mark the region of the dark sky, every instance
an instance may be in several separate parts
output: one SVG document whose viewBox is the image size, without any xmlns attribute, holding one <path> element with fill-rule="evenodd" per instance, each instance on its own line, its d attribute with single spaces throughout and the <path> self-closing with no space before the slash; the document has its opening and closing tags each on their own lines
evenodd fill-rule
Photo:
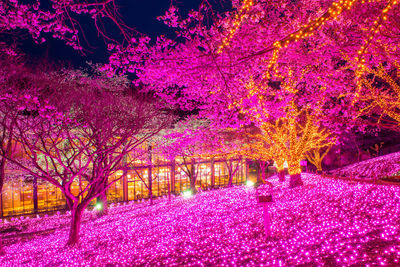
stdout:
<svg viewBox="0 0 400 267">
<path fill-rule="evenodd" d="M 84 66 L 86 61 L 105 63 L 108 57 L 105 44 L 102 38 L 98 36 L 95 28 L 89 17 L 84 17 L 80 16 L 79 21 L 87 41 L 81 37 L 81 42 L 85 50 L 85 56 L 65 45 L 63 41 L 50 38 L 43 44 L 39 45 L 35 44 L 30 38 L 23 42 L 22 50 L 27 54 L 33 57 L 34 60 L 41 60 L 59 63 L 61 62 L 75 66 Z M 119 7 L 119 12 L 124 22 L 129 26 L 140 32 L 148 35 L 153 38 L 162 34 L 169 36 L 174 32 L 155 18 L 164 14 L 170 5 L 171 0 L 116 0 L 116 3 Z M 174 0 L 174 4 L 178 7 L 182 16 L 186 16 L 189 10 L 193 9 L 197 9 L 202 0 Z M 221 11 L 230 7 L 230 1 L 224 0 L 209 0 L 217 11 Z M 107 31 L 110 36 L 119 31 L 110 23 Z"/>
</svg>

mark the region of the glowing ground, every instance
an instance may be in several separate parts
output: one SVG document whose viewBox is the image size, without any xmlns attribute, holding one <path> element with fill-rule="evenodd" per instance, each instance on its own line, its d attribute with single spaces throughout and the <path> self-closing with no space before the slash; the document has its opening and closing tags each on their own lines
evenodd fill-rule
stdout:
<svg viewBox="0 0 400 267">
<path fill-rule="evenodd" d="M 19 229 L 19 232 L 3 233 L 6 252 L 6 256 L 0 258 L 0 266 L 14 266 L 19 265 L 34 266 L 109 265 L 141 265 L 234 266 L 289 265 L 306 264 L 306 266 L 368 264 L 397 265 L 400 258 L 400 187 L 352 183 L 321 178 L 314 175 L 302 175 L 306 186 L 287 190 L 287 184 L 280 185 L 275 178 L 271 180 L 275 185 L 273 194 L 274 200 L 270 207 L 272 219 L 272 239 L 265 240 L 262 217 L 262 207 L 255 202 L 255 189 L 243 186 L 204 192 L 191 198 L 175 198 L 170 202 L 166 199 L 157 201 L 153 207 L 146 203 L 115 206 L 110 209 L 110 214 L 96 220 L 94 213 L 87 211 L 81 231 L 81 246 L 71 249 L 65 247 L 68 234 L 69 217 L 65 215 L 57 215 L 45 218 L 27 219 L 19 219 L 2 225 L 2 229 Z"/>
</svg>

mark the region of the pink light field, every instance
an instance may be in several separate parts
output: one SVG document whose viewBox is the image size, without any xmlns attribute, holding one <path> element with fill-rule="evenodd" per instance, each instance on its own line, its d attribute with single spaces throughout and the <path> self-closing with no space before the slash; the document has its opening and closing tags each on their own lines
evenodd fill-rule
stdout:
<svg viewBox="0 0 400 267">
<path fill-rule="evenodd" d="M 270 214 L 272 218 L 272 238 L 266 239 L 264 234 L 262 208 L 255 200 L 255 188 L 242 186 L 199 193 L 191 198 L 176 197 L 170 201 L 163 199 L 156 201 L 155 205 L 149 206 L 146 202 L 139 204 L 116 205 L 110 208 L 109 214 L 97 219 L 94 212 L 87 211 L 84 216 L 81 232 L 81 242 L 78 247 L 70 248 L 65 246 L 68 236 L 70 216 L 58 214 L 48 217 L 31 219 L 22 217 L 8 222 L 2 225 L 2 232 L 13 229 L 13 233 L 3 235 L 6 254 L 0 261 L 1 266 L 112 266 L 116 265 L 145 266 L 291 266 L 304 264 L 306 266 L 347 266 L 355 264 L 365 265 L 378 264 L 385 266 L 396 266 L 400 258 L 400 187 L 376 185 L 322 178 L 317 175 L 303 174 L 304 186 L 288 190 L 288 183 L 280 184 L 277 177 L 271 179 L 274 185 L 273 194 L 274 201 L 270 206 Z"/>
</svg>

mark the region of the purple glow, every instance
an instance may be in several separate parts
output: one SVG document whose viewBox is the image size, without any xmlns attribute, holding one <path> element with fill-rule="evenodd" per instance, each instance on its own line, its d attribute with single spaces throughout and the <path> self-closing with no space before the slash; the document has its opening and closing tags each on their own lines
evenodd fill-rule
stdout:
<svg viewBox="0 0 400 267">
<path fill-rule="evenodd" d="M 29 240 L 21 238 L 5 238 L 5 249 L 7 253 L 0 261 L 1 265 L 104 265 L 108 264 L 147 265 L 241 265 L 258 266 L 310 264 L 323 265 L 334 265 L 369 264 L 396 265 L 400 258 L 400 187 L 382 186 L 324 179 L 314 175 L 302 175 L 306 186 L 299 188 L 287 189 L 288 184 L 279 184 L 278 179 L 274 177 L 274 201 L 269 207 L 272 220 L 272 237 L 266 241 L 263 226 L 262 206 L 255 202 L 255 189 L 243 186 L 200 193 L 189 199 L 178 197 L 169 202 L 165 199 L 157 201 L 153 207 L 141 204 L 116 205 L 110 209 L 110 215 L 95 219 L 95 212 L 86 212 L 82 226 L 81 246 L 70 249 L 64 247 L 68 236 L 69 215 L 57 215 L 47 218 L 21 219 L 6 223 L 5 228 L 14 226 L 28 233 L 46 230 L 40 235 L 31 234 Z"/>
</svg>

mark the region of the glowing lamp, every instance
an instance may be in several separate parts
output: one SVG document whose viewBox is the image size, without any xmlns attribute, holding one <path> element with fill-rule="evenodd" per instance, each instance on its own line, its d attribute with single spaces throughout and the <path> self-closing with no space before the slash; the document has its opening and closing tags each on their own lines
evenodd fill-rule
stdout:
<svg viewBox="0 0 400 267">
<path fill-rule="evenodd" d="M 246 186 L 251 187 L 253 187 L 255 184 L 253 181 L 249 180 L 246 182 Z"/>
<path fill-rule="evenodd" d="M 183 192 L 183 197 L 186 198 L 190 198 L 192 195 L 192 191 L 191 190 L 187 190 Z"/>
<path fill-rule="evenodd" d="M 95 209 L 100 211 L 100 209 L 101 211 L 103 207 L 101 203 L 96 203 L 95 208 Z"/>
</svg>

